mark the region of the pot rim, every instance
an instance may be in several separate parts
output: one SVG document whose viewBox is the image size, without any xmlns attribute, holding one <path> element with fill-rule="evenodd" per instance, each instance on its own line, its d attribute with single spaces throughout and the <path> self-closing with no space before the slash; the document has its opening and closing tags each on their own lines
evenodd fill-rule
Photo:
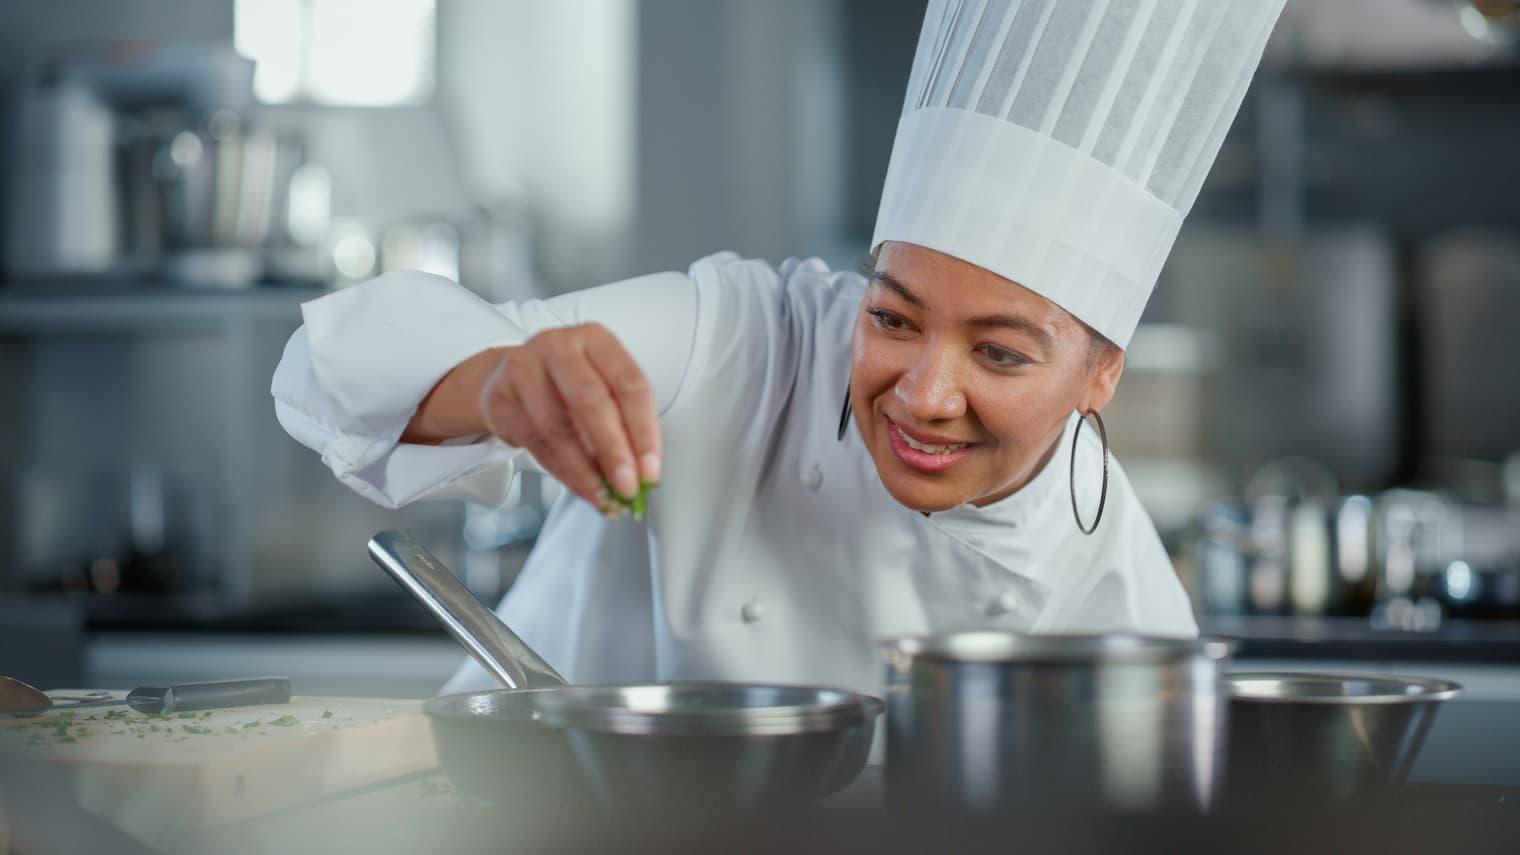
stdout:
<svg viewBox="0 0 1520 855">
<path fill-rule="evenodd" d="M 987 664 L 1043 663 L 1054 664 L 1134 664 L 1168 662 L 1202 655 L 1216 661 L 1227 659 L 1239 644 L 1233 639 L 1217 636 L 1203 636 L 1190 638 L 1123 633 L 1103 634 L 1026 634 L 1001 631 L 969 631 L 935 635 L 905 636 L 884 639 L 881 644 L 889 658 L 929 659 L 939 661 Z"/>
<path fill-rule="evenodd" d="M 872 721 L 886 709 L 881 699 L 843 689 L 789 684 L 757 684 L 708 681 L 686 681 L 668 683 L 577 685 L 528 689 L 500 689 L 447 695 L 424 703 L 424 713 L 438 719 L 487 721 L 498 717 L 489 711 L 491 697 L 527 695 L 536 720 L 547 726 L 626 734 L 677 733 L 735 735 L 785 735 L 839 730 Z"/>
</svg>

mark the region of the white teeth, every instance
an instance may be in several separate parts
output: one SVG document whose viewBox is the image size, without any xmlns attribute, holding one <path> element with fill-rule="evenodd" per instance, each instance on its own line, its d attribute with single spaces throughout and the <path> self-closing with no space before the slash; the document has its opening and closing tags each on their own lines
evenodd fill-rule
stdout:
<svg viewBox="0 0 1520 855">
<path fill-rule="evenodd" d="M 909 447 L 922 452 L 936 454 L 948 454 L 966 447 L 966 443 L 946 445 L 937 445 L 918 442 L 904 431 L 899 430 L 899 433 Z"/>
</svg>

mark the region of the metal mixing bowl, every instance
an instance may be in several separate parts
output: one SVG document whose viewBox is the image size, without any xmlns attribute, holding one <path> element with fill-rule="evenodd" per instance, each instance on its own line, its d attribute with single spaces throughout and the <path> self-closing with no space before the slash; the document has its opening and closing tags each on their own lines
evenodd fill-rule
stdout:
<svg viewBox="0 0 1520 855">
<path fill-rule="evenodd" d="M 1224 678 L 1229 699 L 1228 791 L 1232 804 L 1266 801 L 1291 803 L 1307 799 L 1344 798 L 1381 794 L 1404 783 L 1441 703 L 1457 695 L 1462 688 L 1454 682 L 1434 679 L 1370 675 L 1286 673 L 1233 673 Z"/>
</svg>

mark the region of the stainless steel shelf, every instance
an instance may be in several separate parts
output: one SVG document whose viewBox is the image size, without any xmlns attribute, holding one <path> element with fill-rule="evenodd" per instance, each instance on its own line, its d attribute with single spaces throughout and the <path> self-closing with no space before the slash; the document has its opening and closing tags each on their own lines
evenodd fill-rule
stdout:
<svg viewBox="0 0 1520 855">
<path fill-rule="evenodd" d="M 234 291 L 174 289 L 133 285 L 116 288 L 62 288 L 46 291 L 39 288 L 0 288 L 0 332 L 17 333 L 78 332 L 111 332 L 225 324 L 230 321 L 267 321 L 288 320 L 293 324 L 299 323 L 299 303 L 327 294 L 325 289 L 310 286 L 253 288 Z"/>
</svg>

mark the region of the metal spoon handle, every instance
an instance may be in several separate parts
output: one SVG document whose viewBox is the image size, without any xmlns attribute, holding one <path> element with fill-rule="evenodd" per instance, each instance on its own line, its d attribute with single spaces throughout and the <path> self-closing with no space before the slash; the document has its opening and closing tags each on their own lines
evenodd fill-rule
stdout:
<svg viewBox="0 0 1520 855">
<path fill-rule="evenodd" d="M 437 618 L 466 651 L 502 684 L 510 688 L 544 688 L 565 685 L 565 679 L 514 633 L 427 550 L 402 531 L 384 531 L 375 535 L 369 543 L 369 552 L 372 559 Z"/>
</svg>

